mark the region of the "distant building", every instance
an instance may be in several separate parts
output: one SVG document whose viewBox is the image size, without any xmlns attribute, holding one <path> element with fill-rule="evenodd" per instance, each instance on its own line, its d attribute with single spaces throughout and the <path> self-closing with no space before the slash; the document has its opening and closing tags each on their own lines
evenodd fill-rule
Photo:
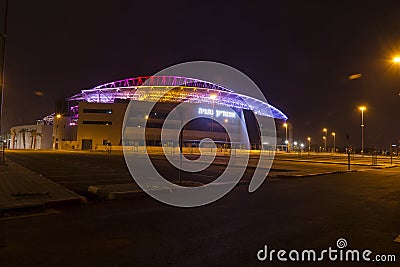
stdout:
<svg viewBox="0 0 400 267">
<path fill-rule="evenodd" d="M 52 143 L 53 125 L 46 125 L 42 124 L 40 125 L 25 125 L 13 127 L 11 128 L 10 133 L 9 148 L 14 149 L 52 149 Z"/>
</svg>

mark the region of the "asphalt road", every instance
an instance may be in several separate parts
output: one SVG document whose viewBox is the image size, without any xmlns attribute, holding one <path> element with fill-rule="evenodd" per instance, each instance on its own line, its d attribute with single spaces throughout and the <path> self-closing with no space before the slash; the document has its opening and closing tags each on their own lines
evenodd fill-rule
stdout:
<svg viewBox="0 0 400 267">
<path fill-rule="evenodd" d="M 311 265 L 322 266 L 398 266 L 400 259 L 400 244 L 393 240 L 400 235 L 400 177 L 398 168 L 380 170 L 366 170 L 358 172 L 294 179 L 268 179 L 255 193 L 249 194 L 246 185 L 240 185 L 220 200 L 203 207 L 186 209 L 171 207 L 160 203 L 145 195 L 131 199 L 108 201 L 93 201 L 82 207 L 72 207 L 61 209 L 59 214 L 20 218 L 0 221 L 0 266 L 95 266 L 292 266 L 309 266 L 310 262 L 280 262 L 276 257 L 271 261 L 257 261 L 257 252 L 266 245 L 271 249 L 299 250 L 314 249 L 319 252 L 329 247 L 336 248 L 336 242 L 340 237 L 347 240 L 347 248 L 363 250 L 370 249 L 373 257 L 377 254 L 396 255 L 396 263 L 329 261 L 325 256 L 325 260 Z M 94 155 L 85 156 L 89 166 L 80 167 L 63 157 L 53 157 L 54 162 L 64 162 L 77 167 L 70 173 L 78 173 L 81 167 L 95 173 L 100 156 Z M 115 161 L 110 161 L 110 169 L 121 172 L 121 177 L 116 174 L 112 178 L 123 177 L 124 168 Z M 55 167 L 48 170 L 54 176 L 63 174 Z M 60 181 L 66 181 L 67 177 L 59 177 Z"/>
</svg>

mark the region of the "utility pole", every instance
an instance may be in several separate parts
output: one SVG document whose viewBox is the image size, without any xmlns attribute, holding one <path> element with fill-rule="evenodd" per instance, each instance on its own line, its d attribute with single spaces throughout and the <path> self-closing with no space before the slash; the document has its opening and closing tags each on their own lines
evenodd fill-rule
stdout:
<svg viewBox="0 0 400 267">
<path fill-rule="evenodd" d="M 1 0 L 1 26 L 0 30 L 1 30 L 0 34 L 1 42 L 1 49 L 0 76 L 1 74 L 0 80 L 1 78 L 0 85 L 0 136 L 3 137 L 2 118 L 3 112 L 4 84 L 4 77 L 5 63 L 6 41 L 6 32 L 7 16 L 8 0 Z M 5 158 L 4 154 L 5 144 L 3 138 L 1 138 L 2 148 L 2 156 L 1 163 L 5 165 Z"/>
</svg>

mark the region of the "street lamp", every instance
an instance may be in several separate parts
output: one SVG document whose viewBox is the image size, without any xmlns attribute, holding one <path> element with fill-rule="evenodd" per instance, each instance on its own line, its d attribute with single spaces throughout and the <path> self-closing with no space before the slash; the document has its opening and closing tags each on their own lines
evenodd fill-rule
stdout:
<svg viewBox="0 0 400 267">
<path fill-rule="evenodd" d="M 217 99 L 217 94 L 212 94 L 209 96 L 212 101 L 212 121 L 211 125 L 212 127 L 211 126 L 212 130 L 211 128 L 212 135 L 213 137 L 213 129 L 214 113 L 214 104 L 216 97 Z"/>
<path fill-rule="evenodd" d="M 322 130 L 325 134 L 325 136 L 323 138 L 325 142 L 324 143 L 324 152 L 326 152 L 327 148 L 326 142 L 327 136 L 327 132 L 328 132 L 327 128 L 323 128 L 323 130 Z"/>
<path fill-rule="evenodd" d="M 336 133 L 334 132 L 332 132 L 333 140 L 333 153 L 335 153 L 335 146 L 336 148 L 335 143 Z"/>
<path fill-rule="evenodd" d="M 225 152 L 227 152 L 227 148 L 229 147 L 227 147 L 228 141 L 228 132 L 225 128 L 226 132 L 225 137 Z M 230 121 L 228 119 L 224 119 L 224 122 L 227 123 Z"/>
<path fill-rule="evenodd" d="M 396 56 L 392 59 L 393 63 L 400 63 L 400 56 Z"/>
<path fill-rule="evenodd" d="M 394 144 L 393 143 L 390 147 L 390 164 L 391 166 L 393 162 L 392 157 L 393 159 L 393 148 L 397 146 Z"/>
<path fill-rule="evenodd" d="M 308 142 L 308 153 L 310 156 L 311 142 L 311 137 L 309 137 L 307 138 Z"/>
<path fill-rule="evenodd" d="M 357 108 L 361 111 L 361 140 L 362 138 L 361 146 L 362 144 L 361 150 L 361 154 L 364 155 L 364 111 L 366 110 L 366 106 L 361 106 Z"/>
<path fill-rule="evenodd" d="M 217 94 L 211 94 L 210 97 L 210 98 L 213 102 L 217 97 Z"/>
<path fill-rule="evenodd" d="M 286 151 L 289 152 L 289 148 L 288 133 L 288 124 L 285 122 L 283 125 L 284 128 L 285 126 L 285 137 Z"/>
<path fill-rule="evenodd" d="M 54 144 L 54 148 L 57 149 L 58 149 L 58 131 L 59 123 L 58 118 L 59 120 L 62 116 L 62 114 L 56 114 L 55 119 L 55 131 Z"/>
</svg>

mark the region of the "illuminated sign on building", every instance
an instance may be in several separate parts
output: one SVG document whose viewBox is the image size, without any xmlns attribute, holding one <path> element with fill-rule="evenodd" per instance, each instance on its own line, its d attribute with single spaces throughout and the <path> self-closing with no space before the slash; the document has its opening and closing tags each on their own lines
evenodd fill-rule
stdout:
<svg viewBox="0 0 400 267">
<path fill-rule="evenodd" d="M 216 115 L 217 119 L 219 117 L 231 118 L 235 118 L 236 114 L 235 112 L 220 110 L 215 110 Z M 212 116 L 214 115 L 214 111 L 213 109 L 203 108 L 199 108 L 198 110 L 198 114 L 201 115 L 208 115 Z"/>
</svg>

